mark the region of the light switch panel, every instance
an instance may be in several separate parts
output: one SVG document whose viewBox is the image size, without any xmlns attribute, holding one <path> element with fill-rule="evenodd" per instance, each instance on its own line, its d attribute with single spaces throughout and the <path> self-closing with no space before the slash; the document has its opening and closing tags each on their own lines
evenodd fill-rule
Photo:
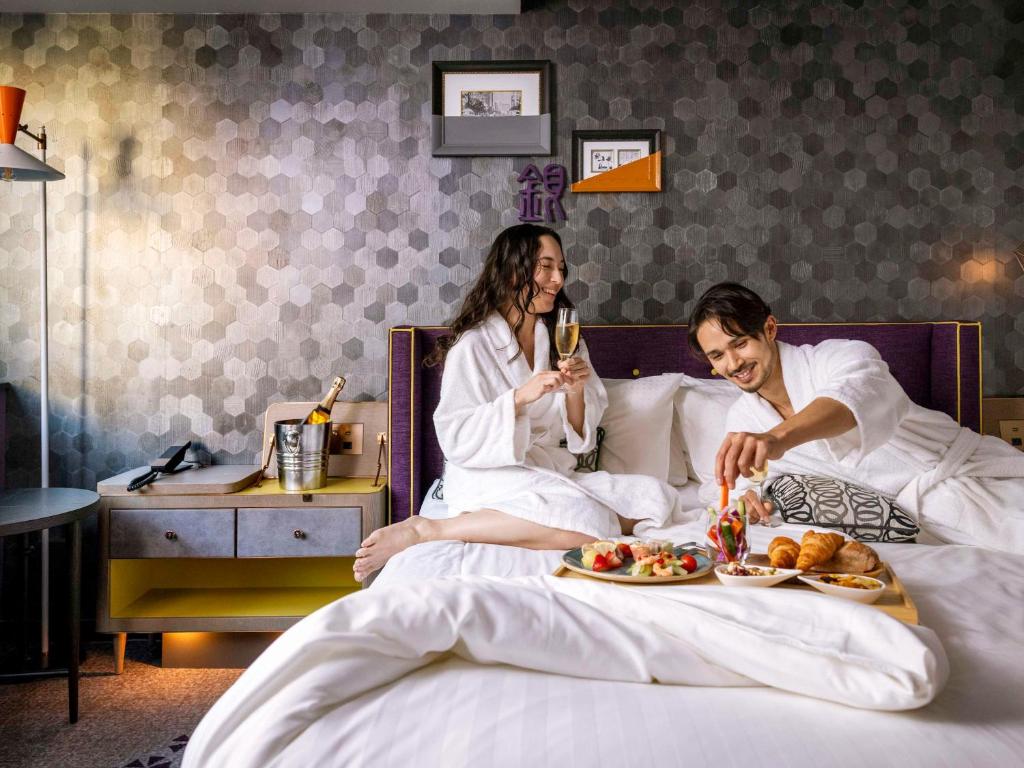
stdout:
<svg viewBox="0 0 1024 768">
<path fill-rule="evenodd" d="M 363 451 L 363 423 L 332 423 L 331 432 L 330 452 L 334 454 L 351 455 L 361 455 Z"/>
<path fill-rule="evenodd" d="M 999 421 L 1000 433 L 1001 438 L 1018 449 L 1024 451 L 1024 419 L 1016 420 L 1004 420 Z"/>
</svg>

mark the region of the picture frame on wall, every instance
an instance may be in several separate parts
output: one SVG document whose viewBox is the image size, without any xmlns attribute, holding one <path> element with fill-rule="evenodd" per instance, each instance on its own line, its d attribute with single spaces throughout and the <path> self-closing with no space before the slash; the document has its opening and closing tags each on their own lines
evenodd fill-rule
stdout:
<svg viewBox="0 0 1024 768">
<path fill-rule="evenodd" d="M 552 68 L 550 60 L 516 60 L 512 61 L 437 61 L 432 64 L 432 154 L 436 156 L 539 156 L 552 154 L 552 125 L 551 104 Z"/>
<path fill-rule="evenodd" d="M 662 167 L 661 133 L 660 129 L 618 129 L 614 130 L 582 130 L 572 131 L 573 145 L 572 192 L 662 192 Z"/>
</svg>

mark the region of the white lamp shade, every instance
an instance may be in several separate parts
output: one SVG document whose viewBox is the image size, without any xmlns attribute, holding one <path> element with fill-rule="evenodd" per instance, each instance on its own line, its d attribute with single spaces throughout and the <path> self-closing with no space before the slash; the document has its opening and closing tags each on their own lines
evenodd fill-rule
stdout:
<svg viewBox="0 0 1024 768">
<path fill-rule="evenodd" d="M 27 152 L 12 144 L 0 144 L 0 180 L 17 181 L 55 181 L 65 179 L 64 174 L 51 167 Z"/>
</svg>

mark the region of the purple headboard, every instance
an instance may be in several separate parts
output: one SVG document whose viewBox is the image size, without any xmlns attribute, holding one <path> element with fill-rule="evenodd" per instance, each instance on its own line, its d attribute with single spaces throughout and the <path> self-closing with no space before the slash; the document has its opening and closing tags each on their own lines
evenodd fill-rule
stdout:
<svg viewBox="0 0 1024 768">
<path fill-rule="evenodd" d="M 830 338 L 857 339 L 873 344 L 912 400 L 931 409 L 944 411 L 963 425 L 980 431 L 981 415 L 981 324 L 949 321 L 916 323 L 780 324 L 779 338 L 793 344 L 815 343 Z M 434 433 L 433 414 L 438 402 L 442 367 L 424 368 L 422 362 L 446 327 L 392 327 L 389 339 L 389 433 L 392 441 L 389 459 L 389 497 L 391 518 L 394 523 L 417 513 L 426 488 L 442 473 L 443 457 Z M 711 378 L 710 369 L 690 356 L 686 325 L 630 326 L 584 326 L 582 330 L 596 373 L 605 378 L 627 378 L 681 371 L 696 377 Z"/>
</svg>

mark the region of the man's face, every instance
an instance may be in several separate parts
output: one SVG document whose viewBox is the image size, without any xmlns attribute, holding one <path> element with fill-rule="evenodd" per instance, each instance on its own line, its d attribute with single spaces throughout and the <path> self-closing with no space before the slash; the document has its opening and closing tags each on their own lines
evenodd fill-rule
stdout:
<svg viewBox="0 0 1024 768">
<path fill-rule="evenodd" d="M 758 336 L 745 335 L 733 336 L 725 332 L 717 319 L 708 320 L 701 325 L 697 332 L 698 342 L 716 372 L 736 385 L 746 392 L 757 392 L 768 380 L 777 363 L 777 349 L 773 342 L 776 332 L 776 324 L 773 317 L 769 317 L 762 334 Z"/>
</svg>

